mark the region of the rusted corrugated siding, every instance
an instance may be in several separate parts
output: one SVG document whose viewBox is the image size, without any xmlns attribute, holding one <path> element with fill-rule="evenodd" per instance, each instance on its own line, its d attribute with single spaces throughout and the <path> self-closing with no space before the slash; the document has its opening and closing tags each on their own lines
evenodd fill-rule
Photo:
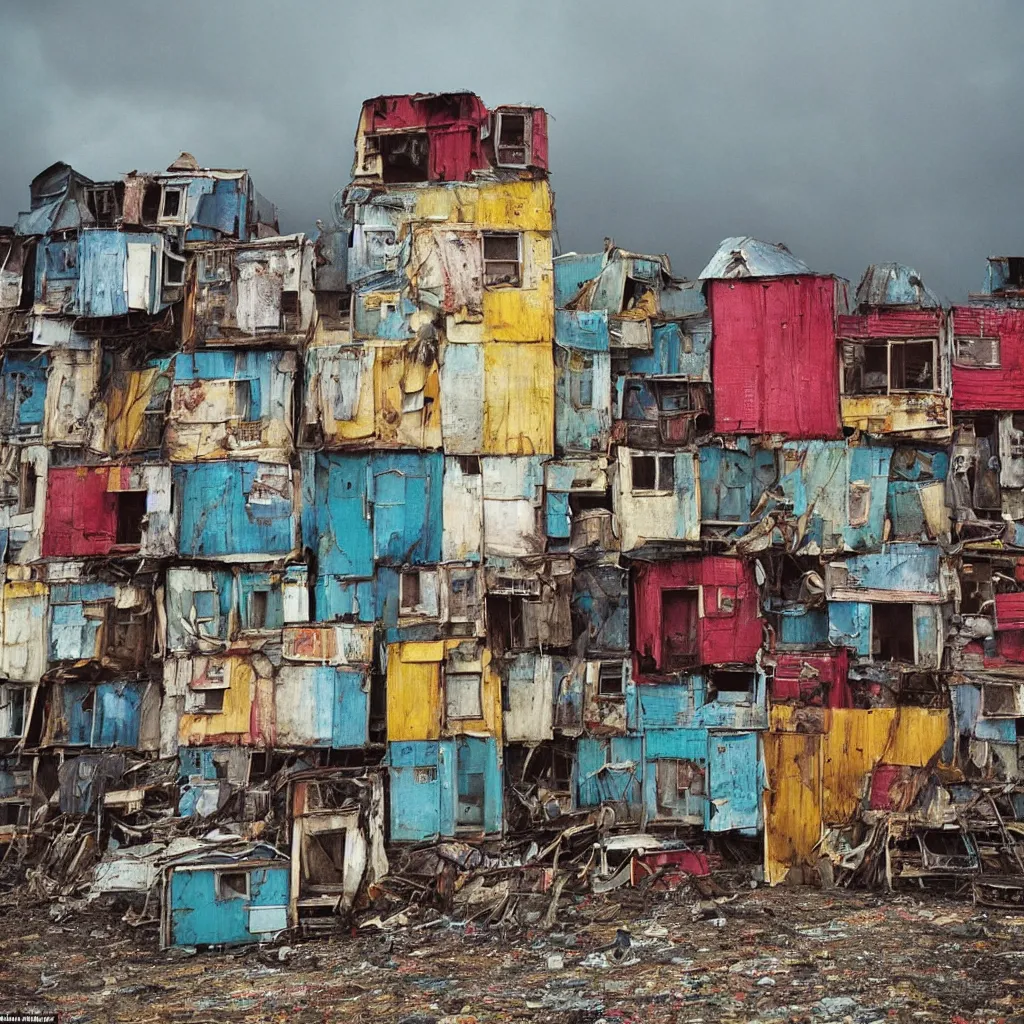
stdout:
<svg viewBox="0 0 1024 1024">
<path fill-rule="evenodd" d="M 774 279 L 715 280 L 709 283 L 709 301 L 713 325 L 712 352 L 716 433 L 778 433 L 800 438 L 835 438 L 840 436 L 838 367 L 834 314 L 835 284 L 831 277 L 798 276 Z"/>
<path fill-rule="evenodd" d="M 955 411 L 1024 410 L 1024 311 L 1018 310 L 969 307 L 953 307 L 953 337 L 983 337 L 999 339 L 1000 363 L 999 368 L 976 368 L 953 365 L 952 373 L 953 393 L 953 407 Z"/>
</svg>

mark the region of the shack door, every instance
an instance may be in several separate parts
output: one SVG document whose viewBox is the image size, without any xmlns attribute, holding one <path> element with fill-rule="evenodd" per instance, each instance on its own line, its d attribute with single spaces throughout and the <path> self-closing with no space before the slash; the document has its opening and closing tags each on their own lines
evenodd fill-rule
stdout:
<svg viewBox="0 0 1024 1024">
<path fill-rule="evenodd" d="M 457 802 L 456 825 L 460 828 L 484 828 L 484 818 L 486 762 L 486 740 L 472 737 L 459 737 L 456 743 Z"/>
<path fill-rule="evenodd" d="M 708 820 L 705 828 L 713 833 L 734 830 L 757 830 L 759 823 L 760 794 L 758 754 L 758 735 L 753 732 L 712 732 L 708 738 L 708 772 L 709 800 L 707 806 Z"/>
<path fill-rule="evenodd" d="M 693 666 L 697 660 L 698 591 L 694 589 L 662 590 L 662 609 L 663 641 L 662 664 L 658 667 L 664 671 L 677 671 Z"/>
</svg>

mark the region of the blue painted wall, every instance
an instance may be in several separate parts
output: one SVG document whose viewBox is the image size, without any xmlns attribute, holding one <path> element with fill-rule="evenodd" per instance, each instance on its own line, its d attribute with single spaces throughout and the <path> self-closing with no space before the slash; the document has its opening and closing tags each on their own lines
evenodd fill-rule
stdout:
<svg viewBox="0 0 1024 1024">
<path fill-rule="evenodd" d="M 263 554 L 271 557 L 289 554 L 294 546 L 295 526 L 291 496 L 267 494 L 266 488 L 253 491 L 262 465 L 255 462 L 224 462 L 177 464 L 173 467 L 173 483 L 179 523 L 179 553 L 186 557 L 213 557 Z M 276 481 L 283 478 L 274 476 L 267 478 Z"/>
</svg>

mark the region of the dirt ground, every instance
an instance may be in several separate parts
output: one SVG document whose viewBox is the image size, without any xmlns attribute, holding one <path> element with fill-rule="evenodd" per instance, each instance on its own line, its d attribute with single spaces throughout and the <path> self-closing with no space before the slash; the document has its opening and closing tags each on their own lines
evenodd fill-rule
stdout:
<svg viewBox="0 0 1024 1024">
<path fill-rule="evenodd" d="M 899 895 L 797 888 L 748 888 L 716 909 L 689 889 L 639 896 L 631 891 L 562 900 L 555 928 L 521 927 L 491 930 L 422 916 L 395 930 L 364 929 L 356 935 L 225 951 L 159 950 L 154 927 L 130 928 L 109 910 L 38 906 L 23 912 L 4 911 L 0 937 L 0 1013 L 31 1008 L 59 1013 L 62 1022 L 263 1022 L 387 1021 L 408 1024 L 483 1024 L 496 1021 L 625 1022 L 783 1021 L 788 1022 L 1024 1022 L 1024 916 L 976 908 L 966 901 L 920 892 Z"/>
</svg>

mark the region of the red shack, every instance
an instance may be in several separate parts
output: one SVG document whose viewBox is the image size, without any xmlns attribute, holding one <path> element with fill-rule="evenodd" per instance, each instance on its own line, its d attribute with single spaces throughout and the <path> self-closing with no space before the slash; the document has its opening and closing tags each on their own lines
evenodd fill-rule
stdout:
<svg viewBox="0 0 1024 1024">
<path fill-rule="evenodd" d="M 548 172 L 547 114 L 540 108 L 504 105 L 489 112 L 478 96 L 467 92 L 452 93 L 381 96 L 364 102 L 356 138 L 356 155 L 353 171 L 354 181 L 378 181 L 383 183 L 454 182 L 471 180 L 474 172 L 495 168 L 522 172 L 527 176 Z"/>
<path fill-rule="evenodd" d="M 835 325 L 837 279 L 816 275 L 783 246 L 745 238 L 726 239 L 700 277 L 707 282 L 708 302 L 713 325 L 712 362 L 715 431 L 719 433 L 778 434 L 795 439 L 840 438 L 839 383 Z"/>
<path fill-rule="evenodd" d="M 720 664 L 753 664 L 762 641 L 757 588 L 752 564 L 725 556 L 707 556 L 638 565 L 634 574 L 635 640 L 638 678 L 689 671 L 702 666 Z"/>
</svg>

